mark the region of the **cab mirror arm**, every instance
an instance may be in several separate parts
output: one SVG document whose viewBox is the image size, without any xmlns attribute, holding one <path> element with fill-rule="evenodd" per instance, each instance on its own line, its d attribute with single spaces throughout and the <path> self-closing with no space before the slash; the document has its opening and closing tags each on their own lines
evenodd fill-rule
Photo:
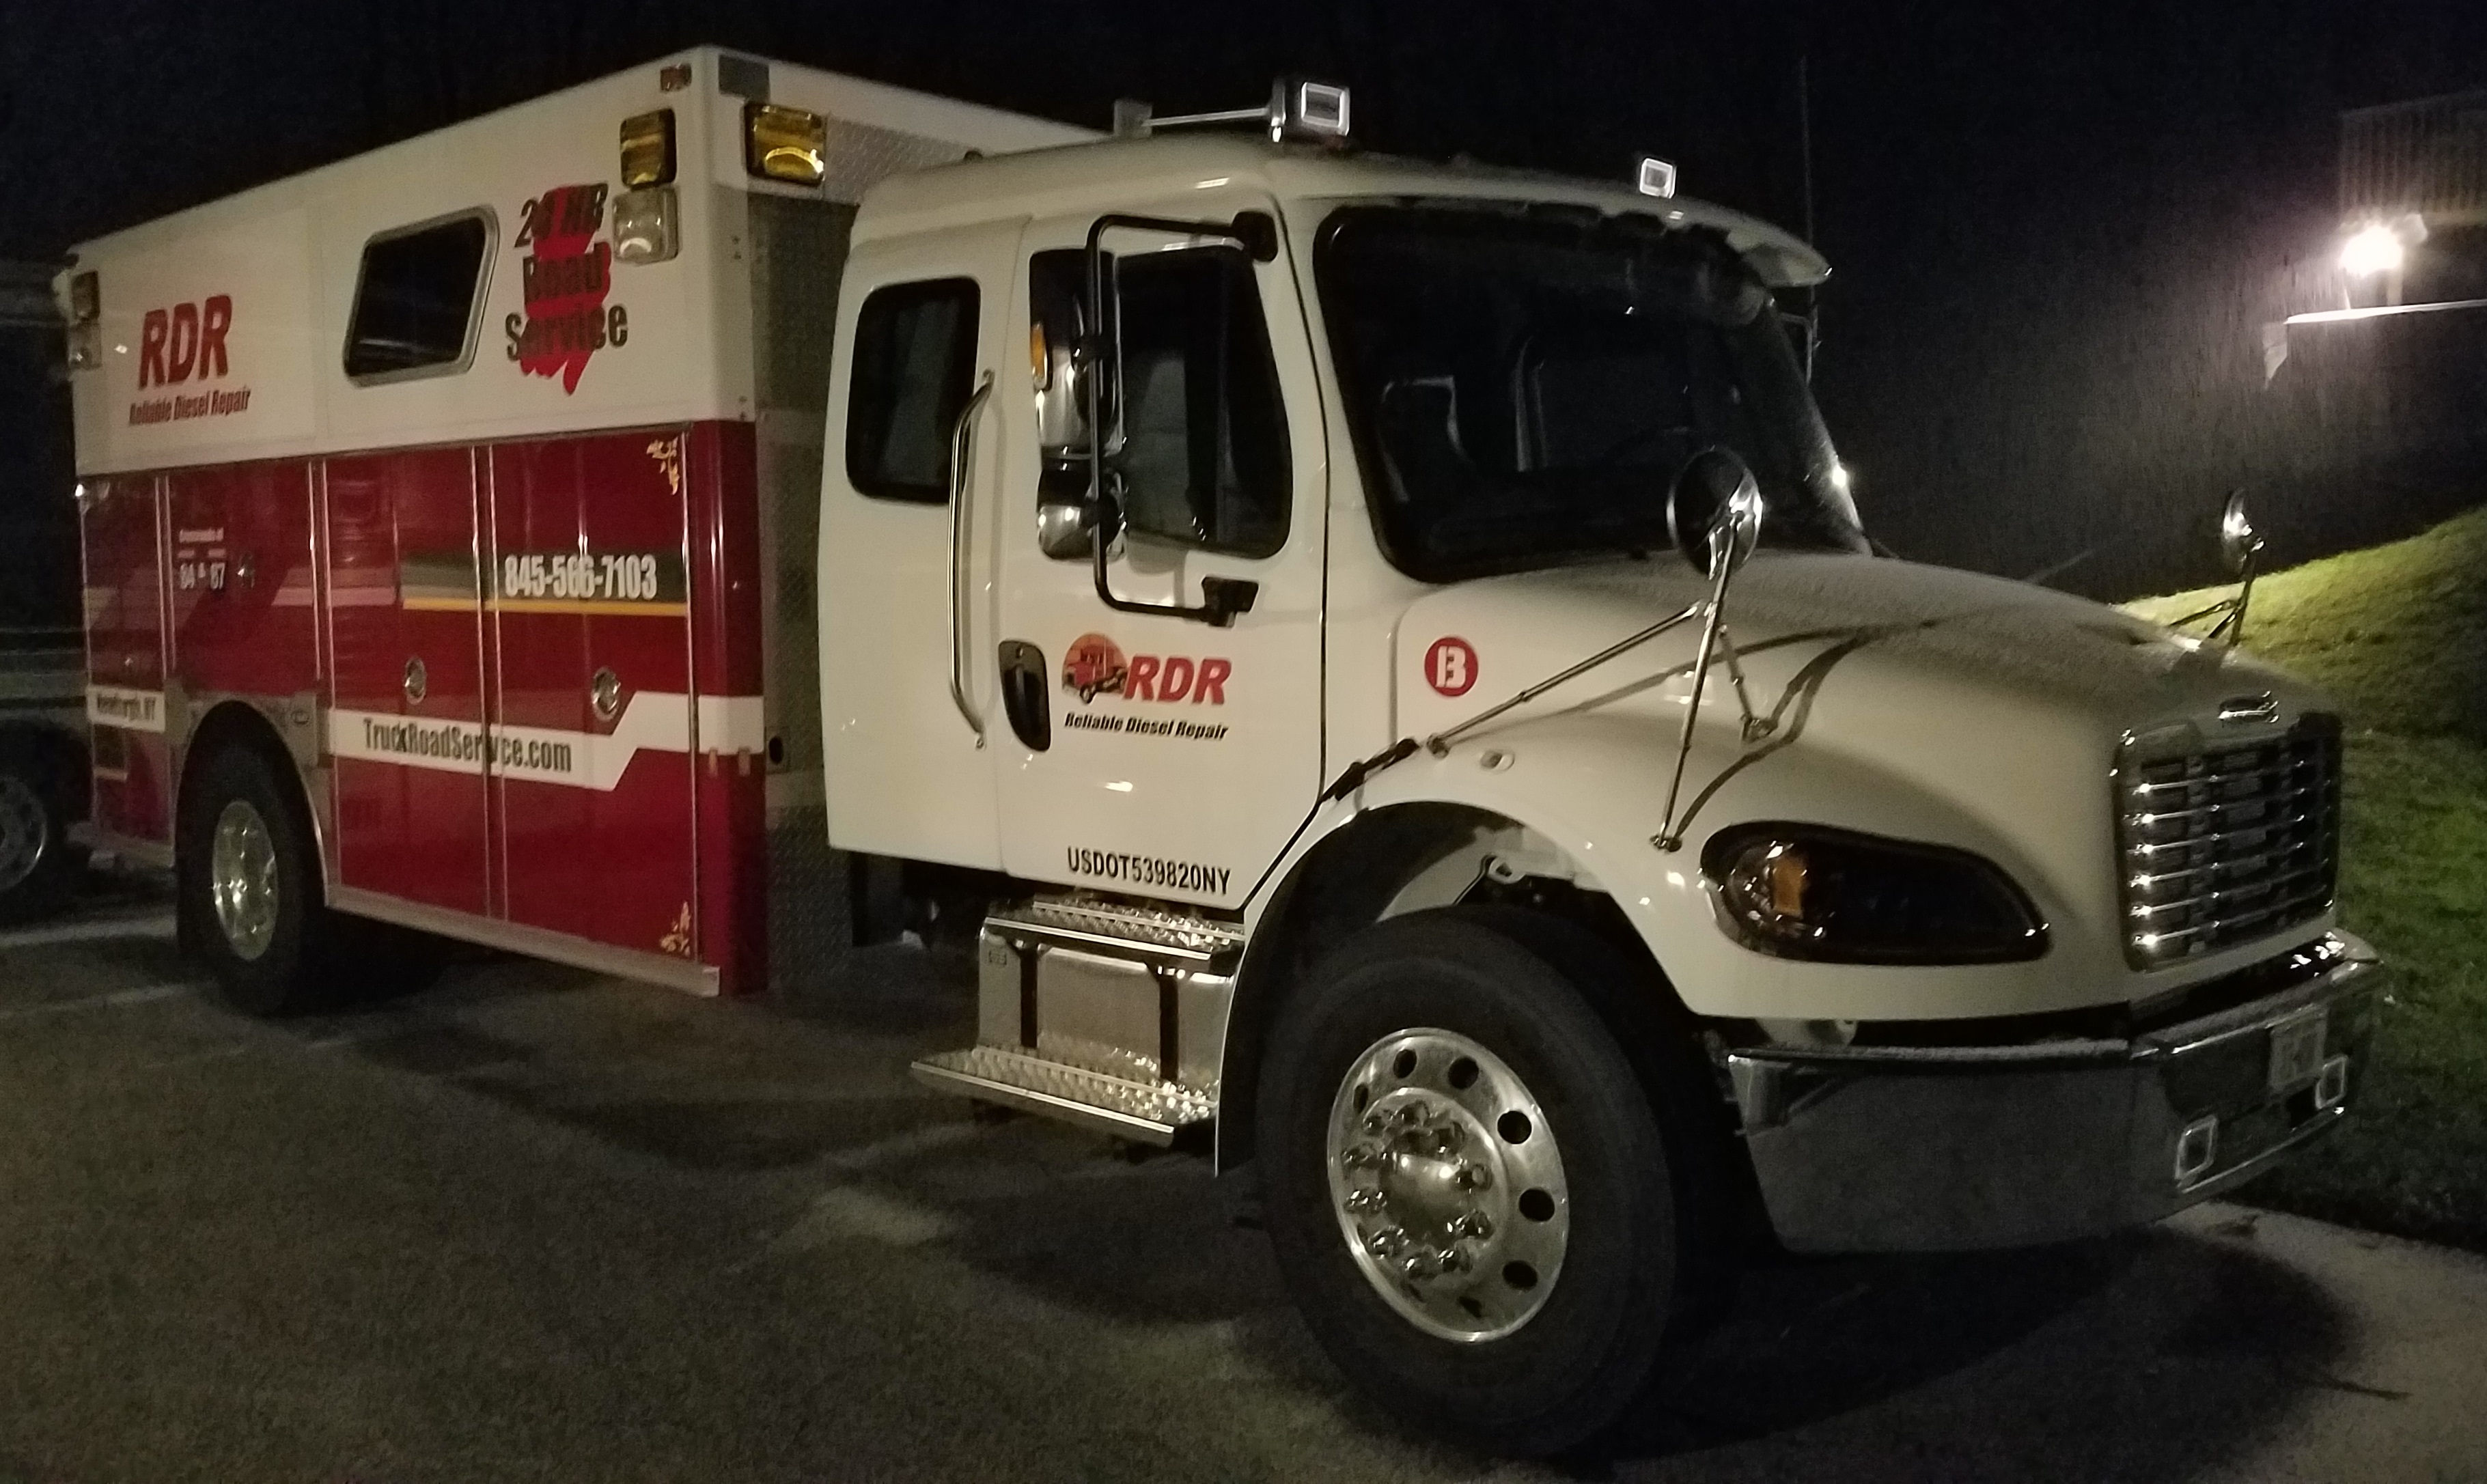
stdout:
<svg viewBox="0 0 2487 1484">
<path fill-rule="evenodd" d="M 1257 581 L 1210 574 L 1202 578 L 1202 603 L 1197 606 L 1134 602 L 1113 592 L 1109 575 L 1109 558 L 1114 540 L 1123 524 L 1119 503 L 1109 492 L 1093 497 L 1094 521 L 1088 533 L 1094 588 L 1099 601 L 1114 611 L 1188 619 L 1216 628 L 1230 627 L 1237 615 L 1251 611 L 1257 599 Z M 1100 461 L 1092 461 L 1092 472 L 1101 478 L 1105 472 Z"/>
<path fill-rule="evenodd" d="M 1108 450 L 1120 450 L 1119 426 L 1108 426 L 1105 385 L 1115 385 L 1112 413 L 1118 423 L 1121 409 L 1120 306 L 1110 299 L 1103 238 L 1107 230 L 1118 228 L 1186 235 L 1233 244 L 1261 261 L 1270 261 L 1276 253 L 1275 224 L 1263 213 L 1245 212 L 1229 222 L 1191 221 L 1115 213 L 1101 215 L 1091 225 L 1085 243 L 1085 274 L 1092 330 L 1081 353 L 1089 368 L 1084 386 L 1088 433 L 1086 452 L 1092 522 L 1090 549 L 1094 586 L 1100 602 L 1113 611 L 1181 618 L 1223 629 L 1253 606 L 1259 584 L 1250 580 L 1204 576 L 1202 604 L 1140 602 L 1122 598 L 1112 590 L 1109 572 L 1110 546 L 1125 524 L 1123 507 L 1107 478 L 1112 470 Z"/>
</svg>

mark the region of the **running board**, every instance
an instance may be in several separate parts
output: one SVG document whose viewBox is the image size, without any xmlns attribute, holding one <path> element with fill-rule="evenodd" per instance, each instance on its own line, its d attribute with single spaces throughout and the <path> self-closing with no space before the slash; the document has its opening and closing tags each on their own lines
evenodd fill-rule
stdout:
<svg viewBox="0 0 2487 1484">
<path fill-rule="evenodd" d="M 980 939 L 978 1045 L 923 1058 L 910 1069 L 926 1084 L 1162 1146 L 1216 1116 L 1225 1022 L 1244 938 L 1235 923 L 1083 897 L 1043 898 L 999 909 L 987 917 Z"/>
<path fill-rule="evenodd" d="M 1012 1050 L 981 1047 L 931 1055 L 913 1063 L 910 1070 L 917 1079 L 931 1087 L 1059 1119 L 1114 1135 L 1161 1147 L 1170 1146 L 1183 1130 L 1209 1122 L 1216 1111 L 1215 1098 L 1175 1084 L 1138 1082 Z"/>
</svg>

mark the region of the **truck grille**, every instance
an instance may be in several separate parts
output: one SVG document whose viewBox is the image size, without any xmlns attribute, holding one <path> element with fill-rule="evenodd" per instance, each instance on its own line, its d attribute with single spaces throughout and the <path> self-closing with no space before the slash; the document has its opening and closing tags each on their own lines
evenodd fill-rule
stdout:
<svg viewBox="0 0 2487 1484">
<path fill-rule="evenodd" d="M 2128 961 L 2137 968 L 2154 967 L 2276 933 L 2323 914 L 2334 899 L 2338 839 L 2340 731 L 2336 717 L 2308 714 L 2284 734 L 2249 743 L 2205 744 L 2194 729 L 2156 744 L 2148 737 L 2129 743 L 2116 770 L 2115 795 Z"/>
</svg>

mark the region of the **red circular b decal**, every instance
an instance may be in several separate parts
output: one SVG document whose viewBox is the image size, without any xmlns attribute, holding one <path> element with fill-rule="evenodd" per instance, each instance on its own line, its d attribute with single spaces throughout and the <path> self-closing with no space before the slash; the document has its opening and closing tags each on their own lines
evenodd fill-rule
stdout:
<svg viewBox="0 0 2487 1484">
<path fill-rule="evenodd" d="M 1452 635 L 1437 639 L 1428 651 L 1425 661 L 1425 677 L 1434 689 L 1443 696 L 1455 697 L 1467 693 L 1475 684 L 1478 663 L 1476 652 L 1466 640 Z"/>
</svg>

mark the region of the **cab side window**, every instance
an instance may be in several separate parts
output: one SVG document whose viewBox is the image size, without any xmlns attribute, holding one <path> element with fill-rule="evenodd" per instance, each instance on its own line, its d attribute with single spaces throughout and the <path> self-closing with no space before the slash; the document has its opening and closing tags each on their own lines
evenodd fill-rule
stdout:
<svg viewBox="0 0 2487 1484">
<path fill-rule="evenodd" d="M 1292 503 L 1290 449 L 1274 361 L 1249 256 L 1234 248 L 1206 247 L 1118 256 L 1110 266 L 1120 323 L 1107 328 L 1119 342 L 1121 442 L 1110 462 L 1120 475 L 1125 519 L 1136 531 L 1206 549 L 1252 557 L 1271 556 L 1286 543 Z M 1032 299 L 1041 313 L 1084 296 L 1084 259 L 1079 251 L 1039 253 L 1031 265 Z M 1046 323 L 1048 341 L 1064 332 Z"/>
<path fill-rule="evenodd" d="M 979 296 L 976 282 L 964 277 L 888 286 L 872 293 L 857 315 L 849 406 L 846 454 L 849 481 L 866 495 L 887 499 L 944 505 L 951 498 L 951 435 L 972 391 Z"/>
</svg>

